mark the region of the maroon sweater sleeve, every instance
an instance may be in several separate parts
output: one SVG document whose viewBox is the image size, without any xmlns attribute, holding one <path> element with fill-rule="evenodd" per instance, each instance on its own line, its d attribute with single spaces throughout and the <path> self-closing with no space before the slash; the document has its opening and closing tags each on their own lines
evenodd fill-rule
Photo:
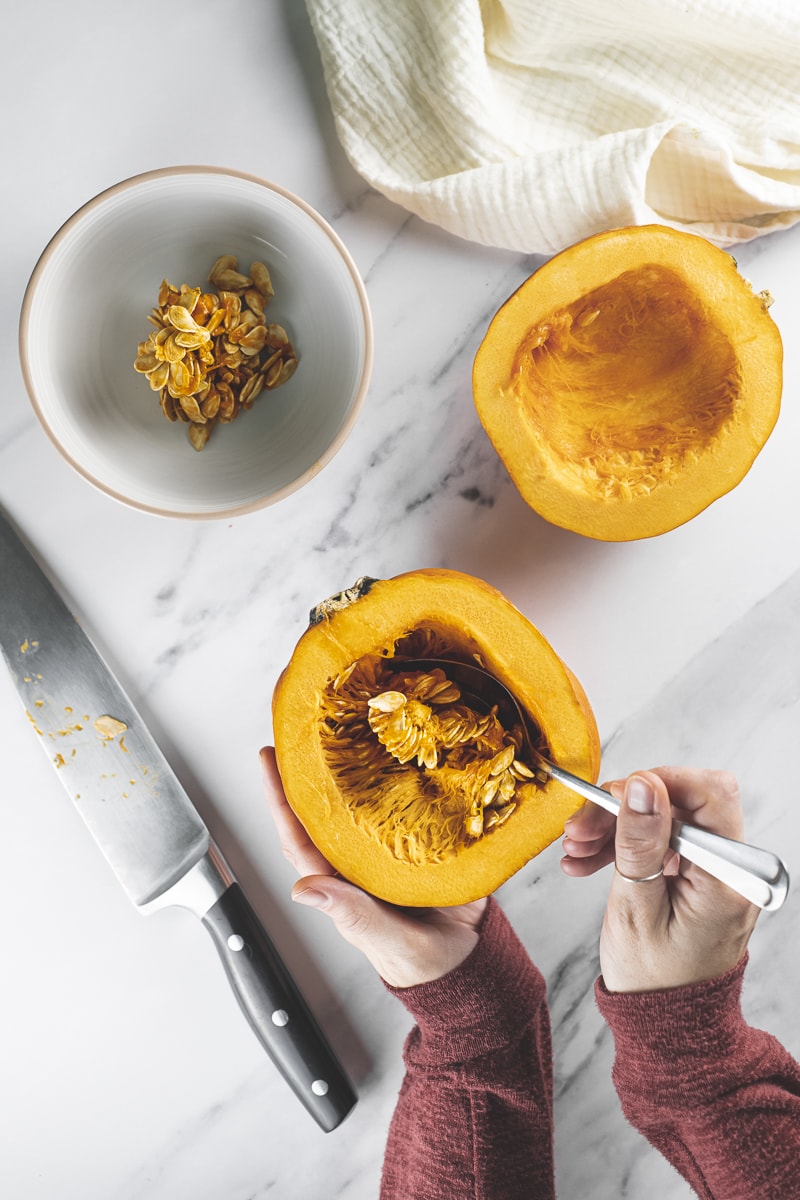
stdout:
<svg viewBox="0 0 800 1200">
<path fill-rule="evenodd" d="M 596 986 L 597 1002 L 615 1037 L 614 1080 L 626 1118 L 676 1167 L 703 1200 L 798 1200 L 800 1196 L 800 1067 L 775 1038 L 745 1023 L 739 1000 L 746 959 L 718 979 L 661 992 L 630 994 L 609 993 L 600 978 Z"/>
<path fill-rule="evenodd" d="M 391 1125 L 383 1167 L 381 1200 L 552 1200 L 554 1196 L 552 1132 L 552 1061 L 550 1027 L 544 980 L 510 927 L 497 902 L 489 900 L 476 949 L 459 967 L 436 981 L 405 989 L 388 988 L 403 1002 L 416 1021 L 403 1049 L 406 1072 Z"/>
</svg>

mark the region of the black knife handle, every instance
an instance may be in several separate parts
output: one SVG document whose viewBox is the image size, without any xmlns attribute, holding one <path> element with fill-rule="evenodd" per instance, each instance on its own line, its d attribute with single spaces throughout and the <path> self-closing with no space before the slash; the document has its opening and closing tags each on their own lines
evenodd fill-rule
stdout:
<svg viewBox="0 0 800 1200">
<path fill-rule="evenodd" d="M 236 997 L 249 1023 L 283 1077 L 323 1130 L 329 1132 L 339 1125 L 356 1103 L 356 1094 L 297 987 L 239 885 L 235 881 L 202 918 L 215 944 Z"/>
</svg>

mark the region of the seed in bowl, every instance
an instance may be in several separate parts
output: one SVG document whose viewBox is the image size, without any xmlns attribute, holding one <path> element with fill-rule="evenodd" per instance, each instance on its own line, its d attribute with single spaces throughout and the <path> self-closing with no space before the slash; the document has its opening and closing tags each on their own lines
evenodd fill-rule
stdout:
<svg viewBox="0 0 800 1200">
<path fill-rule="evenodd" d="M 181 284 L 178 289 L 164 279 L 159 290 L 157 305 L 148 316 L 156 331 L 139 344 L 134 370 L 147 376 L 151 389 L 158 392 L 163 413 L 169 420 L 186 422 L 191 445 L 202 451 L 216 423 L 230 423 L 242 409 L 249 409 L 262 390 L 273 390 L 290 379 L 297 365 L 297 355 L 282 325 L 267 322 L 265 310 L 274 292 L 268 268 L 261 262 L 253 262 L 248 275 L 241 274 L 237 257 L 223 254 L 214 264 L 208 277 L 216 292 Z"/>
</svg>

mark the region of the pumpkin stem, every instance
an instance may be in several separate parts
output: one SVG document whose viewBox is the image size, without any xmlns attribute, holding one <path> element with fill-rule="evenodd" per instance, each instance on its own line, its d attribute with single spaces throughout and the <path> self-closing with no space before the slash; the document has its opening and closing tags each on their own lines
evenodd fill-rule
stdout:
<svg viewBox="0 0 800 1200">
<path fill-rule="evenodd" d="M 314 606 L 309 612 L 309 627 L 317 625 L 334 613 L 344 609 L 368 593 L 374 584 L 380 581 L 373 577 L 363 575 L 349 588 L 345 589 Z"/>
</svg>

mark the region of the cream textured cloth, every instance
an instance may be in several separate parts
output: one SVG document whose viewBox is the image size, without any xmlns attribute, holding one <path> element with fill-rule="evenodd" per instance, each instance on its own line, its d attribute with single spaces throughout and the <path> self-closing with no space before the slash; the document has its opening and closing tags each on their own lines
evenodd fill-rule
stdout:
<svg viewBox="0 0 800 1200">
<path fill-rule="evenodd" d="M 655 221 L 701 234 L 725 246 L 788 226 L 800 219 L 800 0 L 470 0 L 307 0 L 339 137 L 355 169 L 380 192 L 421 217 L 467 239 L 524 252 L 551 253 L 595 231 Z"/>
</svg>

